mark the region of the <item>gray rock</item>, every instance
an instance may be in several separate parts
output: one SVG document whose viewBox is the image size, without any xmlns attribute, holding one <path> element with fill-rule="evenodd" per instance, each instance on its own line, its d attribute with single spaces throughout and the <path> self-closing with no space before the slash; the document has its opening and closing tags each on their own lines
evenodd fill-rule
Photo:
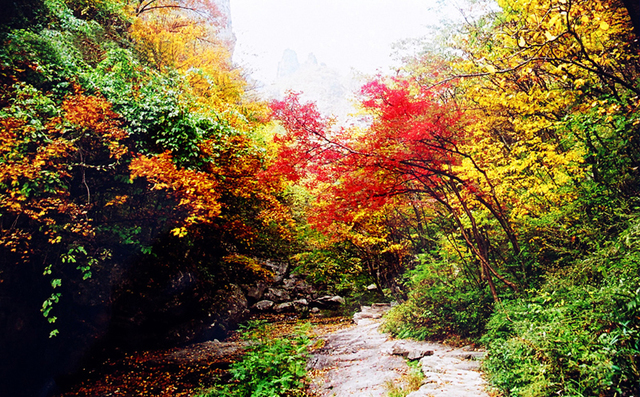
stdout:
<svg viewBox="0 0 640 397">
<path fill-rule="evenodd" d="M 281 302 L 290 301 L 291 299 L 289 292 L 283 289 L 273 288 L 269 288 L 265 294 L 264 295 L 264 299 L 271 300 L 275 302 Z"/>
<path fill-rule="evenodd" d="M 248 309 L 249 305 L 247 300 L 243 292 L 239 286 L 235 284 L 229 284 L 223 289 L 216 292 L 217 298 L 219 303 L 215 308 L 216 313 L 209 319 L 213 322 L 203 331 L 210 337 L 217 335 L 224 334 L 246 319 L 249 313 Z M 177 331 L 183 335 L 187 330 Z M 193 324 L 189 328 L 194 329 Z"/>
<path fill-rule="evenodd" d="M 283 288 L 288 291 L 293 291 L 294 287 L 295 289 L 296 280 L 292 278 L 288 278 L 283 280 L 282 285 Z"/>
<path fill-rule="evenodd" d="M 358 312 L 354 314 L 353 319 L 356 324 L 359 320 L 364 319 L 377 319 L 382 318 L 383 314 L 382 312 Z"/>
<path fill-rule="evenodd" d="M 329 299 L 329 302 L 336 303 L 337 303 L 341 305 L 347 304 L 344 298 L 340 296 L 334 296 Z"/>
<path fill-rule="evenodd" d="M 274 302 L 269 300 L 262 300 L 258 302 L 252 307 L 254 308 L 261 311 L 265 311 L 270 309 L 274 306 Z"/>
<path fill-rule="evenodd" d="M 256 300 L 260 300 L 262 298 L 267 286 L 265 282 L 261 281 L 260 281 L 254 286 L 249 287 L 247 294 L 247 296 Z"/>
<path fill-rule="evenodd" d="M 275 263 L 267 260 L 262 264 L 273 272 L 274 276 L 273 282 L 280 283 L 285 278 L 288 268 L 288 263 Z"/>
<path fill-rule="evenodd" d="M 451 356 L 455 357 L 461 360 L 482 360 L 486 354 L 486 352 L 484 351 L 458 351 L 456 352 L 451 354 Z"/>
<path fill-rule="evenodd" d="M 299 299 L 292 302 L 297 309 L 300 308 L 306 308 L 310 305 L 309 304 L 307 300 L 303 298 L 304 299 Z"/>
<path fill-rule="evenodd" d="M 431 356 L 435 352 L 422 345 L 421 347 L 419 343 L 401 342 L 396 342 L 393 346 L 391 350 L 391 354 L 395 355 L 399 355 L 409 360 L 418 360 L 426 356 Z"/>
<path fill-rule="evenodd" d="M 345 299 L 339 296 L 333 296 L 327 295 L 322 297 L 315 299 L 314 303 L 321 307 L 333 307 L 341 305 L 342 305 L 346 304 Z"/>
<path fill-rule="evenodd" d="M 426 356 L 430 356 L 434 354 L 434 350 L 420 349 L 414 349 L 409 352 L 406 358 L 409 360 L 418 360 Z"/>
<path fill-rule="evenodd" d="M 294 302 L 284 302 L 274 306 L 274 310 L 278 313 L 294 311 L 296 307 L 295 306 Z"/>
<path fill-rule="evenodd" d="M 304 280 L 301 280 L 296 283 L 294 290 L 294 294 L 295 293 L 298 295 L 303 295 L 309 297 L 313 296 L 316 292 L 316 290 Z"/>
<path fill-rule="evenodd" d="M 400 343 L 395 343 L 392 347 L 391 354 L 400 356 L 407 357 L 409 353 L 409 350 L 404 344 Z"/>
<path fill-rule="evenodd" d="M 248 312 L 248 302 L 241 289 L 238 285 L 234 284 L 229 284 L 228 289 L 229 289 L 229 293 L 226 300 L 226 306 L 224 309 L 228 314 L 229 319 L 235 323 L 239 323 L 244 317 Z"/>
</svg>

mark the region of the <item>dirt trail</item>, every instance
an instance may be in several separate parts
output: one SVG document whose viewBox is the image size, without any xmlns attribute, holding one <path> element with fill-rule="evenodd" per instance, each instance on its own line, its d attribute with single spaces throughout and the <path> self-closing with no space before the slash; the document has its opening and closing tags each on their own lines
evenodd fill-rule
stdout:
<svg viewBox="0 0 640 397">
<path fill-rule="evenodd" d="M 351 396 L 372 397 L 385 396 L 389 389 L 389 383 L 402 384 L 402 379 L 410 370 L 405 357 L 412 359 L 419 359 L 425 378 L 420 389 L 409 394 L 408 397 L 489 397 L 484 390 L 485 384 L 479 371 L 479 360 L 485 353 L 467 348 L 454 348 L 436 343 L 419 342 L 408 340 L 391 340 L 389 336 L 379 331 L 382 314 L 389 309 L 390 305 L 376 304 L 362 307 L 362 311 L 354 315 L 355 326 L 335 332 L 324 337 L 326 341 L 325 345 L 310 358 L 309 367 L 317 373 L 311 388 L 320 397 L 336 397 Z"/>
</svg>

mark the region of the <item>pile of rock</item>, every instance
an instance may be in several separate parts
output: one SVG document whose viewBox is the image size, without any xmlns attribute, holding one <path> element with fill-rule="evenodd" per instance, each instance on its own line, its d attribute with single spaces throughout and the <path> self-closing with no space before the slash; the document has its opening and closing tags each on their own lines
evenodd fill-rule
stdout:
<svg viewBox="0 0 640 397">
<path fill-rule="evenodd" d="M 259 282 L 255 285 L 247 288 L 247 298 L 253 303 L 250 307 L 253 311 L 260 312 L 273 312 L 277 313 L 290 312 L 304 313 L 310 311 L 314 313 L 320 311 L 320 309 L 329 309 L 336 308 L 345 303 L 345 299 L 339 296 L 325 295 L 321 296 L 315 288 L 296 275 L 290 275 L 279 282 L 275 282 L 270 285 L 265 282 Z"/>
</svg>

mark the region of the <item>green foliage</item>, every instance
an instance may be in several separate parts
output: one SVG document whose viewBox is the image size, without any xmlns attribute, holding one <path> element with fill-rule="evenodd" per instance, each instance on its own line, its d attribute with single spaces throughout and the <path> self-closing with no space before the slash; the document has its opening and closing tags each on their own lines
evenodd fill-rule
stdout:
<svg viewBox="0 0 640 397">
<path fill-rule="evenodd" d="M 480 288 L 469 279 L 465 277 L 460 268 L 455 263 L 442 259 L 438 260 L 430 255 L 423 254 L 419 256 L 419 264 L 405 274 L 409 291 L 408 298 L 405 302 L 393 308 L 385 317 L 384 330 L 400 338 L 410 337 L 418 340 L 433 339 L 440 339 L 453 336 L 465 338 L 477 338 L 483 333 L 485 324 L 490 316 L 493 304 L 490 293 L 485 289 Z"/>
<path fill-rule="evenodd" d="M 309 250 L 296 254 L 293 259 L 296 261 L 297 266 L 295 271 L 304 275 L 313 283 L 317 285 L 324 286 L 334 293 L 355 292 L 353 291 L 363 290 L 366 285 L 371 282 L 364 271 L 359 258 L 351 252 L 342 244 L 327 244 L 327 246 L 315 248 L 309 246 Z"/>
<path fill-rule="evenodd" d="M 538 291 L 532 291 L 531 297 L 507 302 L 498 308 L 487 326 L 488 331 L 483 340 L 488 344 L 489 352 L 484 364 L 490 381 L 509 396 L 544 396 L 561 395 L 584 396 L 604 396 L 625 395 L 636 391 L 640 377 L 640 307 L 639 303 L 640 277 L 639 225 L 637 219 L 618 240 L 571 267 L 550 276 L 546 284 Z"/>
<path fill-rule="evenodd" d="M 263 323 L 253 323 L 245 334 L 254 345 L 249 350 L 241 361 L 232 364 L 230 371 L 233 377 L 230 384 L 218 387 L 205 393 L 202 397 L 264 397 L 301 396 L 305 395 L 306 362 L 308 349 L 312 342 L 306 334 L 308 327 L 299 327 L 293 335 L 272 339 L 269 334 L 267 326 Z"/>
</svg>

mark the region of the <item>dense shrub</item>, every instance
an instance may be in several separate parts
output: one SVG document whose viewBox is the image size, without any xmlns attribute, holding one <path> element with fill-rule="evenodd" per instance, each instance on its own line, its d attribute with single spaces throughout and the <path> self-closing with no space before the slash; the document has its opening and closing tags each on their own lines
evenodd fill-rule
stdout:
<svg viewBox="0 0 640 397">
<path fill-rule="evenodd" d="M 301 396 L 305 395 L 306 362 L 308 349 L 311 344 L 311 340 L 306 334 L 304 326 L 298 328 L 294 334 L 274 339 L 266 327 L 259 323 L 258 328 L 247 334 L 250 340 L 254 343 L 242 360 L 232 364 L 230 371 L 233 377 L 231 383 L 217 387 L 205 393 L 202 397 L 262 397 Z"/>
<path fill-rule="evenodd" d="M 453 336 L 465 338 L 473 338 L 478 337 L 482 334 L 486 322 L 492 310 L 492 299 L 489 291 L 479 287 L 457 272 L 454 265 L 443 260 L 439 261 L 425 255 L 420 257 L 420 262 L 417 267 L 407 273 L 407 283 L 410 291 L 407 300 L 388 313 L 383 329 L 400 338 L 409 337 L 417 339 L 441 339 Z"/>
<path fill-rule="evenodd" d="M 560 395 L 583 396 L 622 396 L 638 395 L 640 374 L 640 259 L 638 223 L 619 238 L 617 243 L 601 250 L 570 268 L 554 274 L 539 291 L 533 291 L 531 297 L 508 302 L 498 308 L 487 326 L 488 331 L 483 339 L 488 345 L 489 353 L 484 365 L 490 381 L 508 396 L 545 396 Z"/>
</svg>

